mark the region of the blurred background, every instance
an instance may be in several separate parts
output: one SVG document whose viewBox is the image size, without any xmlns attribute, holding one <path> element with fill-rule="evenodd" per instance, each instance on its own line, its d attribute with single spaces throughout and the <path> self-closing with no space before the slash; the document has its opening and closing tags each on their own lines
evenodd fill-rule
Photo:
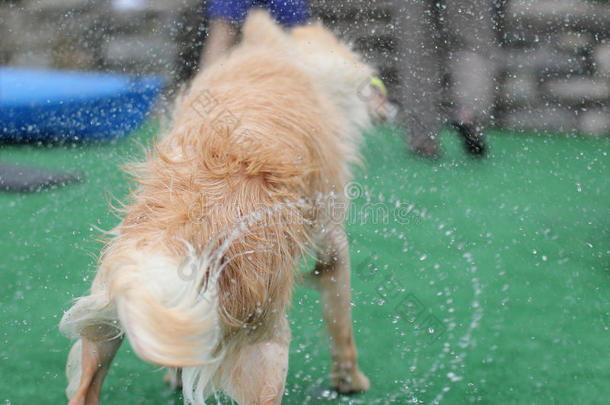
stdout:
<svg viewBox="0 0 610 405">
<path fill-rule="evenodd" d="M 546 130 L 597 135 L 610 133 L 610 6 L 606 0 L 498 0 L 489 3 L 493 10 L 493 26 L 500 48 L 496 72 L 495 108 L 492 114 L 494 124 L 505 128 Z M 192 75 L 197 66 L 206 35 L 207 24 L 202 0 L 49 0 L 43 1 L 21 0 L 0 0 L 0 65 L 127 72 L 136 74 L 155 73 L 162 75 L 174 86 Z M 340 36 L 348 40 L 380 69 L 383 79 L 392 87 L 399 84 L 399 58 L 397 52 L 403 39 L 396 33 L 395 22 L 403 11 L 401 1 L 381 1 L 346 0 L 340 1 L 312 0 L 311 4 L 313 15 L 319 17 Z M 449 93 L 445 99 L 450 104 L 451 98 Z"/>
</svg>

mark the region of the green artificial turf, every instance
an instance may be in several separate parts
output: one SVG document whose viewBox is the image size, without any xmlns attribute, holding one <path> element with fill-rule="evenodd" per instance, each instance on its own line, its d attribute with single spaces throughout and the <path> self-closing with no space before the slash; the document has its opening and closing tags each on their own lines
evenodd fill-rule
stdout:
<svg viewBox="0 0 610 405">
<path fill-rule="evenodd" d="M 290 315 L 293 335 L 285 404 L 483 403 L 488 404 L 604 404 L 610 397 L 610 357 L 609 342 L 610 312 L 609 247 L 610 203 L 609 138 L 595 139 L 489 131 L 490 154 L 484 159 L 471 158 L 462 149 L 457 136 L 448 131 L 442 134 L 443 155 L 435 162 L 415 157 L 406 151 L 401 134 L 383 128 L 368 135 L 363 153 L 367 167 L 359 169 L 350 190 L 355 197 L 348 224 L 353 272 L 353 313 L 361 367 L 373 383 L 369 393 L 347 397 L 329 391 L 329 351 L 320 317 L 318 293 L 301 286 L 297 289 Z M 38 167 L 77 169 L 87 176 L 83 183 L 32 194 L 0 193 L 0 402 L 4 404 L 55 404 L 65 402 L 64 364 L 71 343 L 57 332 L 57 323 L 73 298 L 87 291 L 94 273 L 100 229 L 109 229 L 119 221 L 108 210 L 107 197 L 123 197 L 129 189 L 126 178 L 116 167 L 138 155 L 158 128 L 150 124 L 132 137 L 115 143 L 62 147 L 0 146 L 0 162 L 23 162 Z M 118 354 L 103 391 L 103 404 L 180 404 L 182 396 L 161 384 L 163 371 L 139 361 L 126 343 Z"/>
</svg>

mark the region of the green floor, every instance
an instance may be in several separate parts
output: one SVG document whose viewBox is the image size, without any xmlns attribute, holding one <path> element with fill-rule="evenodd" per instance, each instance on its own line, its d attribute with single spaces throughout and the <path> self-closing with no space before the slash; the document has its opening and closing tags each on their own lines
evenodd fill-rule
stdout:
<svg viewBox="0 0 610 405">
<path fill-rule="evenodd" d="M 604 404 L 610 397 L 610 237 L 610 173 L 609 166 L 610 140 L 490 132 L 490 155 L 481 161 L 467 156 L 452 133 L 443 134 L 443 156 L 435 162 L 416 158 L 406 152 L 399 134 L 381 130 L 368 136 L 364 153 L 367 169 L 360 169 L 351 189 L 356 197 L 349 223 L 353 272 L 355 326 L 362 368 L 372 381 L 372 389 L 367 394 L 345 397 L 328 390 L 328 349 L 320 317 L 317 293 L 302 287 L 297 290 L 291 315 L 293 337 L 285 404 L 485 403 L 490 404 Z M 125 196 L 128 184 L 116 167 L 137 155 L 157 128 L 149 126 L 130 139 L 111 144 L 63 148 L 0 146 L 0 162 L 23 162 L 44 167 L 75 168 L 87 175 L 85 183 L 35 194 L 0 194 L 0 404 L 55 404 L 64 402 L 64 365 L 70 342 L 58 334 L 57 325 L 64 309 L 90 285 L 99 246 L 97 228 L 109 229 L 119 221 L 108 212 L 106 198 Z M 103 404 L 181 404 L 181 396 L 161 384 L 162 370 L 142 363 L 124 344 L 104 388 Z"/>
</svg>

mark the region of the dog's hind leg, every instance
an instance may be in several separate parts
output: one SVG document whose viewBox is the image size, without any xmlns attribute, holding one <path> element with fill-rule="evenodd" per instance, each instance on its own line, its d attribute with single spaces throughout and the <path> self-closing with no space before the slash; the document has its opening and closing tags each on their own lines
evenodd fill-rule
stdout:
<svg viewBox="0 0 610 405">
<path fill-rule="evenodd" d="M 330 337 L 330 344 L 332 361 L 331 370 L 332 386 L 342 393 L 349 393 L 367 390 L 370 386 L 369 379 L 360 372 L 357 363 L 357 353 L 354 341 L 351 312 L 351 296 L 349 252 L 347 239 L 343 225 L 329 228 L 321 242 L 318 252 L 318 261 L 314 270 L 316 285 L 321 294 L 324 318 Z"/>
<path fill-rule="evenodd" d="M 289 331 L 286 339 L 264 342 L 248 345 L 239 350 L 229 362 L 232 371 L 228 377 L 228 383 L 229 387 L 225 387 L 226 392 L 241 405 L 281 405 L 288 365 L 289 349 Z"/>
<path fill-rule="evenodd" d="M 77 342 L 70 354 L 68 367 L 76 367 L 80 366 L 80 382 L 76 391 L 69 401 L 69 405 L 98 405 L 99 401 L 102 385 L 114 357 L 122 342 L 122 337 L 118 336 L 111 339 L 98 341 L 90 340 L 84 337 Z M 78 358 L 72 358 L 80 354 L 80 365 L 78 363 Z M 100 329 L 111 328 L 106 326 L 99 326 Z M 107 335 L 107 333 L 102 333 L 102 335 Z"/>
</svg>

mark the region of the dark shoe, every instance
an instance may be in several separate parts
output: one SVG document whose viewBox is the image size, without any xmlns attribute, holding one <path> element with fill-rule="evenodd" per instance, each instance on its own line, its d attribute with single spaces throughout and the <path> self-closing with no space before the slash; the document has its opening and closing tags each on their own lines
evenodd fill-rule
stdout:
<svg viewBox="0 0 610 405">
<path fill-rule="evenodd" d="M 485 151 L 485 147 L 484 136 L 482 132 L 482 128 L 471 123 L 458 122 L 454 122 L 453 126 L 464 139 L 464 143 L 466 148 L 471 154 L 478 155 L 483 155 Z"/>
</svg>

